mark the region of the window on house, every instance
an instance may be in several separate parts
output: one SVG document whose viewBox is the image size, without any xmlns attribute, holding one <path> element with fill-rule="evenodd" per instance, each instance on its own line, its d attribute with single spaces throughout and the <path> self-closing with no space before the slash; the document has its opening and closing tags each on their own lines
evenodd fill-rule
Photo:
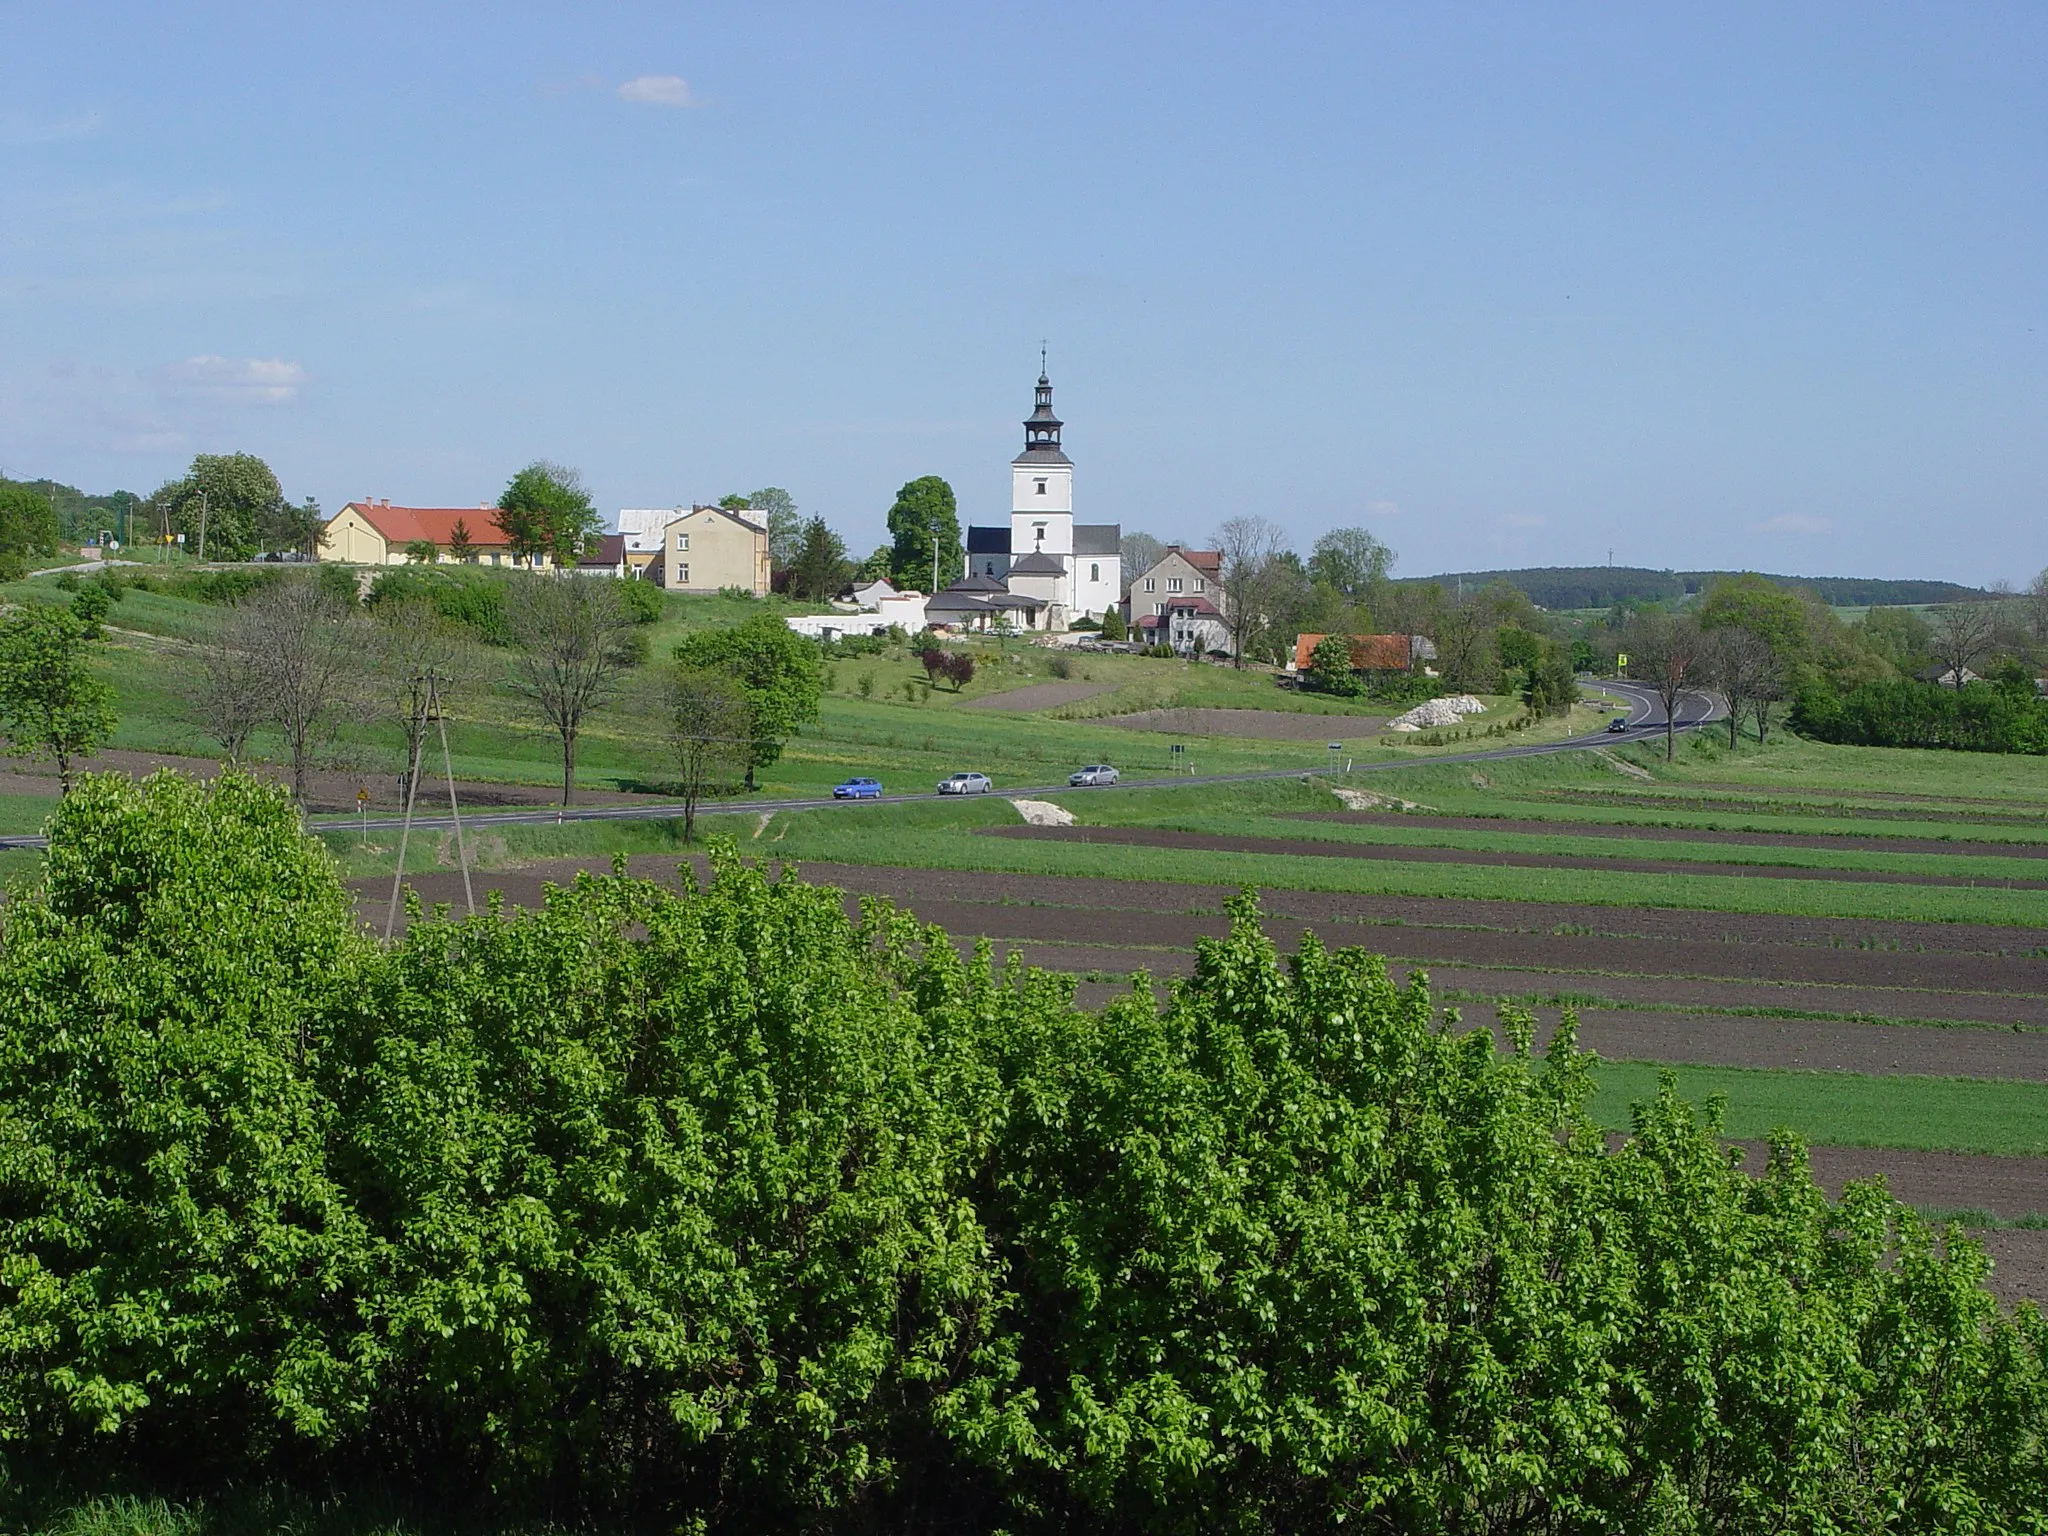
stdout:
<svg viewBox="0 0 2048 1536">
<path fill-rule="evenodd" d="M 1046 524 L 1041 522 L 1033 524 L 1035 541 L 1042 544 L 1045 533 Z"/>
<path fill-rule="evenodd" d="M 1205 579 L 1197 577 L 1194 581 L 1193 591 L 1199 594 L 1206 592 L 1206 583 Z"/>
<path fill-rule="evenodd" d="M 1156 579 L 1151 577 L 1145 577 L 1143 583 L 1144 592 L 1151 593 L 1156 590 Z"/>
<path fill-rule="evenodd" d="M 1168 578 L 1167 585 L 1168 591 L 1172 593 L 1180 593 L 1183 589 L 1183 579 L 1178 577 Z"/>
<path fill-rule="evenodd" d="M 1100 567 L 1099 563 L 1091 563 L 1089 580 L 1093 583 L 1099 583 L 1101 579 L 1100 574 Z"/>
<path fill-rule="evenodd" d="M 689 567 L 687 563 L 679 563 L 677 570 L 678 585 L 687 585 L 689 581 Z"/>
<path fill-rule="evenodd" d="M 1165 603 L 1155 604 L 1155 615 L 1163 617 L 1167 614 L 1168 608 Z"/>
<path fill-rule="evenodd" d="M 1047 494 L 1047 480 L 1043 478 L 1039 478 L 1035 480 L 1036 494 L 1041 495 Z"/>
<path fill-rule="evenodd" d="M 678 532 L 675 537 L 675 547 L 680 552 L 686 552 L 689 548 L 689 534 L 685 532 Z"/>
</svg>

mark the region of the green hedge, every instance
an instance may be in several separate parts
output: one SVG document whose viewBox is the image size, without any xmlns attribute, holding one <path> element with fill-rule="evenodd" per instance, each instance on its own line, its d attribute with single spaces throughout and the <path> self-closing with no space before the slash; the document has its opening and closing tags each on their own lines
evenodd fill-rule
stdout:
<svg viewBox="0 0 2048 1536">
<path fill-rule="evenodd" d="M 1831 1208 L 1787 1141 L 1761 1179 L 1733 1172 L 1711 1128 L 1666 1088 L 1616 1153 L 1584 1112 L 1592 1072 L 1566 1034 L 1542 1059 L 1455 1028 L 1372 956 L 1315 945 L 1283 967 L 1246 897 L 1162 1013 L 1145 994 L 1083 1014 L 1064 980 L 962 959 L 946 937 L 878 904 L 850 922 L 838 894 L 718 858 L 708 890 L 582 876 L 536 911 L 418 922 L 388 951 L 360 931 L 332 863 L 277 789 L 229 774 L 208 788 L 164 774 L 143 784 L 91 776 L 57 811 L 43 882 L 7 908 L 0 998 L 0 1499 L 123 1492 L 211 1500 L 251 1488 L 408 1490 L 470 1512 L 671 1530 L 1468 1531 L 2034 1529 L 2047 1470 L 2048 1334 L 2032 1308 L 2001 1316 L 1975 1244 L 1931 1235 L 1874 1186 Z"/>
<path fill-rule="evenodd" d="M 2031 677 L 2021 676 L 2018 686 L 1973 682 L 1959 689 L 1910 680 L 1867 683 L 1841 695 L 1822 681 L 1801 690 L 1788 720 L 1793 730 L 1812 739 L 1839 744 L 2032 754 L 2048 753 L 2048 704 L 2035 697 Z"/>
</svg>

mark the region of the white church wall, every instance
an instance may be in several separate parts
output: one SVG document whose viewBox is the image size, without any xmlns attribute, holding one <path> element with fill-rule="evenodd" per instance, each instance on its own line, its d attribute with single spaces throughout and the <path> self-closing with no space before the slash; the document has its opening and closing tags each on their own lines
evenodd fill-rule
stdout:
<svg viewBox="0 0 2048 1536">
<path fill-rule="evenodd" d="M 1072 497 L 1072 472 L 1069 466 L 1034 464 L 1013 465 L 1013 513 L 1072 513 Z M 1042 493 L 1038 488 L 1041 483 L 1044 487 Z"/>
</svg>

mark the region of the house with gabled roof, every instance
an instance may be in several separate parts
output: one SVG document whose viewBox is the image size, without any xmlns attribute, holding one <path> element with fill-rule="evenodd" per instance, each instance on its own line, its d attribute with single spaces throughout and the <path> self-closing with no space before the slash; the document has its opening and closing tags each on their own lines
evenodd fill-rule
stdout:
<svg viewBox="0 0 2048 1536">
<path fill-rule="evenodd" d="M 527 564 L 512 553 L 509 537 L 497 526 L 497 509 L 487 502 L 465 508 L 431 508 L 395 506 L 387 499 L 366 498 L 346 504 L 322 526 L 315 549 L 319 560 L 371 565 L 407 564 L 415 545 L 433 544 L 437 560 L 487 564 Z M 543 554 L 532 563 L 541 567 L 549 563 Z"/>
</svg>

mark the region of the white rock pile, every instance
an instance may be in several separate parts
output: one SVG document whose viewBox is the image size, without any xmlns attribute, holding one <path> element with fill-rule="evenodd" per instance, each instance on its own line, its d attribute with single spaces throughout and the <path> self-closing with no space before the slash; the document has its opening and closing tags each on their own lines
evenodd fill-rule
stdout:
<svg viewBox="0 0 2048 1536">
<path fill-rule="evenodd" d="M 1395 731 L 1416 731 L 1456 725 L 1463 715 L 1485 712 L 1486 706 L 1476 697 L 1469 695 L 1457 695 L 1428 700 L 1388 722 L 1388 729 Z"/>
</svg>

